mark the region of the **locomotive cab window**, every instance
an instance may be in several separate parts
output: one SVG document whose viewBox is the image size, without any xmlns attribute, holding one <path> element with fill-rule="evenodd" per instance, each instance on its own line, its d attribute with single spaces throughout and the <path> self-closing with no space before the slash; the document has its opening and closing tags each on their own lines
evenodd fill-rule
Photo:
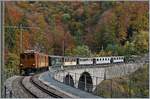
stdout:
<svg viewBox="0 0 150 99">
<path fill-rule="evenodd" d="M 31 58 L 30 57 L 30 55 L 27 55 L 27 59 Z"/>
<path fill-rule="evenodd" d="M 27 55 L 27 57 L 28 59 L 33 58 L 35 58 L 31 55 L 33 54 L 31 54 Z"/>
<path fill-rule="evenodd" d="M 25 55 L 23 54 L 22 53 L 20 57 L 22 58 L 20 59 L 25 59 Z"/>
<path fill-rule="evenodd" d="M 34 54 L 31 54 L 31 58 L 34 58 Z"/>
</svg>

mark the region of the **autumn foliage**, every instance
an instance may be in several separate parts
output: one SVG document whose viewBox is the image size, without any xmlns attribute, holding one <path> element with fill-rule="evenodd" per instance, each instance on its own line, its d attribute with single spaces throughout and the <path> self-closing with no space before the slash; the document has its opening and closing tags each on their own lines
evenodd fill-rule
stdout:
<svg viewBox="0 0 150 99">
<path fill-rule="evenodd" d="M 23 36 L 23 50 L 30 49 L 35 49 L 45 53 L 63 55 L 63 48 L 69 52 L 70 52 L 78 46 L 82 46 L 83 45 L 88 46 L 89 50 L 91 50 L 93 54 L 97 53 L 101 53 L 101 50 L 108 51 L 112 54 L 121 54 L 118 52 L 112 52 L 110 46 L 114 48 L 122 49 L 126 48 L 127 44 L 133 44 L 133 48 L 137 49 L 137 53 L 142 53 L 148 51 L 147 48 L 148 41 L 144 40 L 144 50 L 139 50 L 137 46 L 142 46 L 142 44 L 137 44 L 133 43 L 142 39 L 147 39 L 143 35 L 140 39 L 138 35 L 141 35 L 141 31 L 145 31 L 145 33 L 148 33 L 148 2 L 144 1 L 140 2 L 128 1 L 123 2 L 121 1 L 110 1 L 106 2 L 102 1 L 88 2 L 89 1 L 84 2 L 80 1 L 66 2 L 54 2 L 46 1 L 42 2 L 20 1 L 12 2 L 5 2 L 6 7 L 5 14 L 6 18 L 5 20 L 5 24 L 11 26 L 16 26 L 20 27 L 21 24 L 24 27 L 34 27 L 32 28 L 22 28 Z M 20 36 L 20 29 L 9 29 L 6 35 L 6 41 L 7 49 L 9 50 L 13 48 L 12 52 L 19 52 Z M 8 42 L 13 42 L 10 46 Z M 123 54 L 126 52 L 120 52 Z M 148 34 L 143 34 L 146 35 Z M 106 54 L 107 56 L 107 51 Z"/>
</svg>

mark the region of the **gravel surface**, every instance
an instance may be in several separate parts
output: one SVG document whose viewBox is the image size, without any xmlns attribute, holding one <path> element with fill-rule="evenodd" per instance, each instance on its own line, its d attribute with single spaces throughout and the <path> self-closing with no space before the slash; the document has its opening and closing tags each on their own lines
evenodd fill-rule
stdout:
<svg viewBox="0 0 150 99">
<path fill-rule="evenodd" d="M 26 91 L 22 86 L 20 82 L 22 79 L 22 77 L 19 77 L 13 81 L 12 85 L 13 87 L 12 86 L 13 90 L 13 93 L 15 98 L 31 98 L 34 97 L 26 93 Z"/>
<path fill-rule="evenodd" d="M 14 93 L 12 89 L 13 89 L 13 87 L 12 82 L 18 78 L 20 76 L 14 76 L 12 77 L 7 79 L 4 85 L 5 86 L 3 94 L 4 97 L 9 98 L 14 97 L 14 94 L 12 93 Z"/>
</svg>

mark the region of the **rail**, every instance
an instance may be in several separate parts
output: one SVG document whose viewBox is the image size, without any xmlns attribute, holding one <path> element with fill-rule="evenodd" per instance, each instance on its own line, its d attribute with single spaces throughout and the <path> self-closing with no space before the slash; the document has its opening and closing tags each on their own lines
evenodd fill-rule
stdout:
<svg viewBox="0 0 150 99">
<path fill-rule="evenodd" d="M 55 94 L 54 93 L 49 91 L 46 89 L 42 87 L 33 80 L 33 75 L 30 79 L 30 82 L 34 85 L 39 89 L 45 93 L 46 93 L 54 98 L 64 98 L 60 96 Z"/>
<path fill-rule="evenodd" d="M 23 79 L 26 77 L 22 77 L 20 81 L 20 84 L 22 87 L 26 92 L 26 93 L 30 94 L 33 98 L 39 98 L 34 94 L 28 89 L 24 86 L 23 81 Z"/>
</svg>

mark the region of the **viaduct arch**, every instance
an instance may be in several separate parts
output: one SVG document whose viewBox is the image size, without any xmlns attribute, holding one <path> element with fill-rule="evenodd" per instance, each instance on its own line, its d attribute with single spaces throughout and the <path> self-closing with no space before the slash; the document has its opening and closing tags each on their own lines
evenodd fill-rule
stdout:
<svg viewBox="0 0 150 99">
<path fill-rule="evenodd" d="M 67 74 L 63 79 L 63 81 L 64 83 L 73 87 L 74 87 L 74 81 L 71 75 Z"/>
<path fill-rule="evenodd" d="M 87 72 L 83 72 L 79 79 L 78 88 L 82 90 L 84 90 L 88 92 L 92 92 L 93 87 L 93 83 L 91 75 Z"/>
</svg>

